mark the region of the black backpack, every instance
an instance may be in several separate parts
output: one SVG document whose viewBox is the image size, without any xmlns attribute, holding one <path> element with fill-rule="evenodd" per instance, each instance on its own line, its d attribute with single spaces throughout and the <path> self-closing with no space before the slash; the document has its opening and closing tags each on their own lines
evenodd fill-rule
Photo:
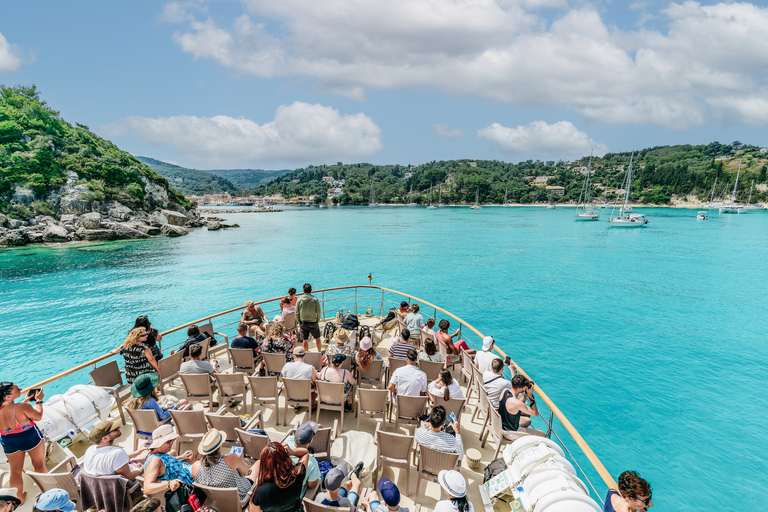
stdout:
<svg viewBox="0 0 768 512">
<path fill-rule="evenodd" d="M 359 327 L 358 342 L 363 339 L 366 336 L 373 340 L 371 333 L 370 327 L 364 325 Z"/>
<path fill-rule="evenodd" d="M 492 460 L 489 465 L 484 468 L 484 474 L 483 485 L 490 480 L 490 479 L 506 470 L 507 466 L 502 457 Z"/>
<path fill-rule="evenodd" d="M 356 315 L 349 313 L 344 319 L 342 323 L 342 327 L 347 330 L 353 330 L 359 327 L 360 324 Z"/>
<path fill-rule="evenodd" d="M 323 332 L 323 336 L 325 340 L 331 340 L 337 328 L 336 324 L 332 322 L 328 322 L 325 326 Z"/>
</svg>

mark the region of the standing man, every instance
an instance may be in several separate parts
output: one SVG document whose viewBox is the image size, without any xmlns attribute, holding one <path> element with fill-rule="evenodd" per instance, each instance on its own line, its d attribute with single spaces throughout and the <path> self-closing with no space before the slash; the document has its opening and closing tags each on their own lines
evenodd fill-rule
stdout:
<svg viewBox="0 0 768 512">
<path fill-rule="evenodd" d="M 295 313 L 296 319 L 299 324 L 304 350 L 308 351 L 308 344 L 309 336 L 312 335 L 315 339 L 318 352 L 322 352 L 321 335 L 319 324 L 322 314 L 319 300 L 311 294 L 312 288 L 311 284 L 305 283 L 303 287 L 304 294 L 297 299 Z"/>
</svg>

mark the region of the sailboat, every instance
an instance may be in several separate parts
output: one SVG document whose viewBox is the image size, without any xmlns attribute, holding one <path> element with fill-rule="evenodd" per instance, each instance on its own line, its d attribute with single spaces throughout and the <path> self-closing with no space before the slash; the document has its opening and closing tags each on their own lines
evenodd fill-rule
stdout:
<svg viewBox="0 0 768 512">
<path fill-rule="evenodd" d="M 748 202 L 746 206 L 746 209 L 763 209 L 763 205 L 761 203 L 751 204 L 751 197 L 754 185 L 754 180 L 752 180 Z"/>
<path fill-rule="evenodd" d="M 505 187 L 505 196 L 503 205 L 504 207 L 508 207 L 512 206 L 508 203 L 508 187 L 509 186 Z"/>
<path fill-rule="evenodd" d="M 625 183 L 625 192 L 623 202 L 618 217 L 613 217 L 613 211 L 615 211 L 615 205 L 608 222 L 610 227 L 626 227 L 628 228 L 643 227 L 647 226 L 648 221 L 643 214 L 636 214 L 624 213 L 627 211 L 631 187 L 632 171 L 632 167 L 634 152 L 631 155 L 630 162 Z"/>
<path fill-rule="evenodd" d="M 371 190 L 370 195 L 369 208 L 374 208 L 379 207 L 379 204 L 375 202 L 375 194 L 373 182 L 371 182 Z"/>
<path fill-rule="evenodd" d="M 407 206 L 410 207 L 416 207 L 417 205 L 416 203 L 412 201 L 412 186 L 411 184 L 409 195 L 409 202 Z"/>
<path fill-rule="evenodd" d="M 441 185 L 439 185 L 439 197 L 438 208 L 444 208 L 445 206 L 442 202 L 442 192 Z"/>
<path fill-rule="evenodd" d="M 482 209 L 482 208 L 479 204 L 479 189 L 476 189 L 476 193 L 475 204 L 469 208 L 473 209 Z"/>
<path fill-rule="evenodd" d="M 430 187 L 429 204 L 427 208 L 428 209 L 437 209 L 437 207 L 432 204 L 432 192 L 433 186 L 431 183 Z"/>
<path fill-rule="evenodd" d="M 548 209 L 556 209 L 556 205 L 555 204 L 552 200 L 553 194 L 551 191 L 550 193 L 547 208 Z"/>
<path fill-rule="evenodd" d="M 600 215 L 595 210 L 595 205 L 590 202 L 591 197 L 590 195 L 591 189 L 590 180 L 592 155 L 590 158 L 587 174 L 582 188 L 574 217 L 575 221 L 597 221 Z"/>
<path fill-rule="evenodd" d="M 719 209 L 719 214 L 739 214 L 746 213 L 746 209 L 744 205 L 736 201 L 736 196 L 741 167 L 742 163 L 742 159 L 740 159 L 736 180 L 730 202 L 722 204 Z"/>
</svg>

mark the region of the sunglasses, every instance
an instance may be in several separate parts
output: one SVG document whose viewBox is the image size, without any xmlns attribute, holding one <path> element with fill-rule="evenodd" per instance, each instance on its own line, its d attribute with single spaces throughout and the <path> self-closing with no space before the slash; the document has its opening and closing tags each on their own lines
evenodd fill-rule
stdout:
<svg viewBox="0 0 768 512">
<path fill-rule="evenodd" d="M 647 507 L 650 504 L 652 497 L 650 494 L 646 499 L 634 498 L 636 500 L 642 503 Z"/>
</svg>

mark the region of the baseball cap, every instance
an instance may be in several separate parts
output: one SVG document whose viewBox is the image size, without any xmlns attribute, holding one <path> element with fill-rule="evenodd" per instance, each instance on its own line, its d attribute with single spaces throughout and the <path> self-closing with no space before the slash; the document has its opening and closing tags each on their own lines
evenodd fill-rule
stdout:
<svg viewBox="0 0 768 512">
<path fill-rule="evenodd" d="M 122 421 L 119 419 L 111 421 L 102 421 L 93 427 L 88 435 L 88 439 L 94 444 L 98 444 L 102 438 L 114 431 L 118 430 L 122 425 Z"/>
<path fill-rule="evenodd" d="M 305 355 L 305 351 L 303 347 L 302 346 L 298 346 L 294 348 L 293 352 L 294 356 L 298 356 L 300 357 Z"/>
<path fill-rule="evenodd" d="M 401 301 L 400 306 L 402 308 L 408 307 L 408 302 L 406 301 Z"/>
<path fill-rule="evenodd" d="M 308 445 L 312 440 L 314 436 L 317 432 L 320 426 L 315 422 L 311 421 L 307 421 L 298 427 L 295 434 L 295 440 L 299 443 L 304 446 Z"/>
<path fill-rule="evenodd" d="M 324 482 L 325 488 L 329 491 L 335 491 L 340 488 L 349 471 L 349 468 L 345 462 L 330 470 L 326 475 Z"/>
<path fill-rule="evenodd" d="M 494 340 L 492 336 L 487 336 L 483 339 L 483 343 L 482 350 L 484 351 L 489 351 L 494 342 Z"/>
<path fill-rule="evenodd" d="M 346 359 L 346 355 L 342 354 L 334 354 L 331 358 L 332 364 L 335 366 L 341 365 Z"/>
<path fill-rule="evenodd" d="M 70 512 L 75 509 L 75 503 L 71 501 L 68 492 L 62 489 L 52 489 L 42 494 L 35 505 L 35 508 L 41 511 L 55 511 L 59 510 L 63 512 Z"/>
<path fill-rule="evenodd" d="M 400 492 L 396 485 L 388 478 L 383 478 L 379 481 L 378 486 L 379 492 L 383 501 L 389 506 L 397 506 L 400 502 Z"/>
</svg>

